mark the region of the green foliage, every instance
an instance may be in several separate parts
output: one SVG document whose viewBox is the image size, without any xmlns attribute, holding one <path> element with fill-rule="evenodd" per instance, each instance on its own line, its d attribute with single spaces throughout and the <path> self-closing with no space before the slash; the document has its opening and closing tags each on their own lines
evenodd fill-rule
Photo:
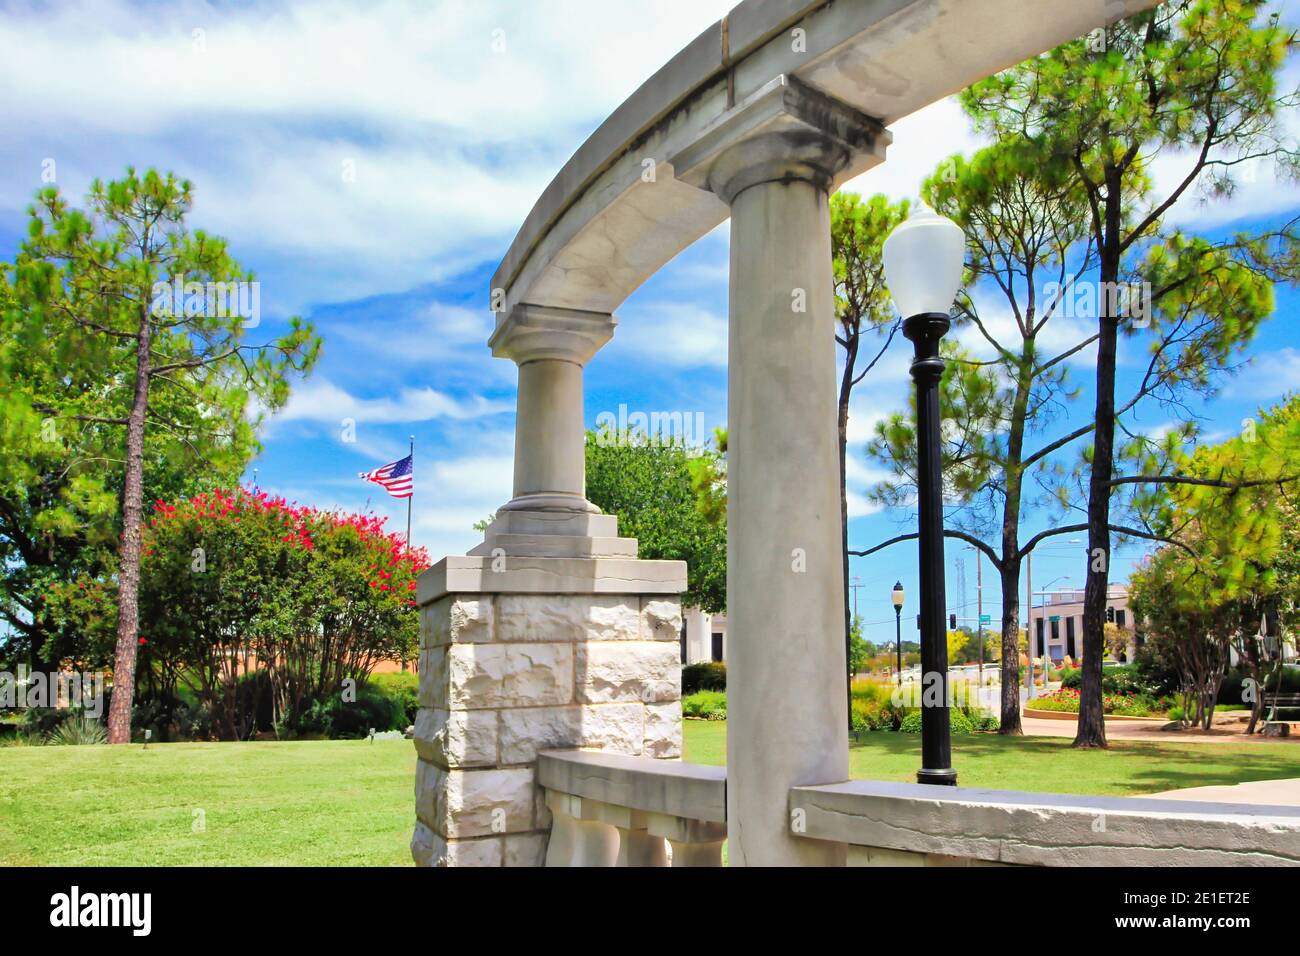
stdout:
<svg viewBox="0 0 1300 956">
<path fill-rule="evenodd" d="M 296 733 L 303 736 L 319 735 L 339 739 L 358 739 L 368 736 L 370 730 L 381 732 L 391 730 L 404 730 L 408 723 L 402 700 L 366 687 L 357 690 L 356 699 L 352 701 L 345 700 L 342 694 L 335 694 L 310 704 L 301 715 L 293 720 L 291 726 Z"/>
<path fill-rule="evenodd" d="M 52 745 L 92 745 L 105 744 L 107 740 L 107 732 L 101 721 L 81 716 L 74 716 L 61 722 L 46 738 L 46 743 Z"/>
<path fill-rule="evenodd" d="M 0 292 L 0 380 L 4 383 L 0 435 L 0 566 L 5 567 L 0 612 L 21 635 L 7 655 L 57 662 L 69 657 L 85 664 L 103 664 L 99 635 L 86 639 L 43 605 L 44 591 L 76 577 L 123 582 L 115 644 L 118 679 L 132 690 L 140 523 L 144 496 L 189 492 L 192 479 L 230 482 L 257 451 L 256 433 L 261 423 L 288 400 L 289 378 L 312 368 L 321 345 L 311 328 L 292 318 L 285 334 L 257 346 L 244 342 L 251 316 L 228 300 L 256 280 L 230 256 L 225 241 L 185 225 L 194 198 L 191 185 L 172 176 L 129 169 L 121 180 L 91 183 L 85 211 L 72 207 L 54 186 L 41 190 L 30 208 L 26 238 Z M 184 301 L 163 309 L 157 292 L 177 282 L 186 290 Z M 125 740 L 128 709 L 109 717 Z"/>
<path fill-rule="evenodd" d="M 726 666 L 724 662 L 717 662 L 709 661 L 686 665 L 682 669 L 682 695 L 687 696 L 703 690 L 712 691 L 726 691 Z"/>
<path fill-rule="evenodd" d="M 951 735 L 969 735 L 975 733 L 976 729 L 969 717 L 959 709 L 952 707 L 949 711 Z M 913 734 L 920 734 L 922 730 L 922 715 L 919 707 L 909 710 L 900 723 L 899 730 L 904 733 Z"/>
<path fill-rule="evenodd" d="M 600 431 L 587 432 L 587 498 L 602 511 L 617 516 L 619 533 L 637 540 L 639 557 L 656 560 L 686 561 L 686 588 L 681 603 L 715 613 L 727 610 L 727 530 L 725 509 L 703 502 L 720 493 L 715 481 L 721 464 L 720 453 L 706 448 L 687 448 L 680 439 L 663 435 L 648 436 L 638 431 L 620 432 L 607 426 Z M 711 489 L 702 500 L 701 480 Z M 703 473 L 715 476 L 703 480 Z"/>
<path fill-rule="evenodd" d="M 702 690 L 684 696 L 682 700 L 682 712 L 684 717 L 708 720 L 726 720 L 726 691 L 714 690 Z"/>
<path fill-rule="evenodd" d="M 405 660 L 414 657 L 418 623 L 413 593 L 417 574 L 429 563 L 423 550 L 407 551 L 401 537 L 384 531 L 382 518 L 322 512 L 242 489 L 204 493 L 176 503 L 158 502 L 145 532 L 140 601 L 148 626 L 139 649 L 142 680 L 147 695 L 169 700 L 189 691 L 209 709 L 223 739 L 240 739 L 273 725 L 332 727 L 333 711 L 321 711 L 309 722 L 303 714 L 343 691 L 348 680 L 361 685 L 380 660 Z M 264 676 L 238 676 L 254 660 Z M 409 684 L 397 708 L 405 715 Z"/>
<path fill-rule="evenodd" d="M 396 701 L 401 708 L 407 726 L 414 724 L 419 708 L 418 698 L 419 690 L 419 677 L 413 671 L 372 674 L 367 681 L 367 687 Z"/>
</svg>

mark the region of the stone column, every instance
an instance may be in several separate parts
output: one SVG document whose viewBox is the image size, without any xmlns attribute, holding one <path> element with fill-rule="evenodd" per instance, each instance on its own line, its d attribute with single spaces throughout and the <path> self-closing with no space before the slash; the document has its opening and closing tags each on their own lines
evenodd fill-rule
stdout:
<svg viewBox="0 0 1300 956">
<path fill-rule="evenodd" d="M 583 366 L 612 336 L 617 320 L 610 314 L 524 304 L 517 306 L 501 320 L 489 343 L 495 356 L 513 359 L 519 367 L 513 499 L 502 510 L 528 511 L 547 510 L 599 513 L 585 498 L 583 383 Z"/>
<path fill-rule="evenodd" d="M 844 845 L 796 837 L 798 808 L 787 807 L 791 786 L 844 781 L 848 776 L 845 645 L 837 431 L 833 288 L 828 197 L 837 175 L 855 163 L 856 154 L 884 141 L 878 124 L 789 78 L 782 78 L 730 112 L 673 163 L 676 175 L 714 192 L 731 207 L 728 505 L 728 852 L 731 865 L 831 865 L 845 862 Z"/>
<path fill-rule="evenodd" d="M 410 849 L 417 865 L 542 865 L 551 834 L 551 813 L 536 782 L 536 755 L 541 749 L 592 748 L 672 760 L 681 756 L 679 633 L 686 568 L 682 561 L 638 561 L 636 539 L 618 538 L 616 520 L 585 501 L 583 476 L 582 366 L 613 332 L 613 316 L 528 305 L 515 308 L 499 325 L 492 339 L 493 352 L 521 364 L 514 498 L 500 510 L 483 543 L 466 556 L 446 557 L 420 576 L 417 593 L 420 610 L 420 709 L 416 723 L 416 826 Z M 618 854 L 617 831 L 610 825 L 561 814 L 555 838 L 559 857 L 572 853 L 588 863 L 613 862 Z"/>
</svg>

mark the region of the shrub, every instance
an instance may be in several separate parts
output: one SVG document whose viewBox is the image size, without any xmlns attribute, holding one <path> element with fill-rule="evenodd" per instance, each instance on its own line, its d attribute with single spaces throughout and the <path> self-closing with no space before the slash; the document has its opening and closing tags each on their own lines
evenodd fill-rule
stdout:
<svg viewBox="0 0 1300 956">
<path fill-rule="evenodd" d="M 80 716 L 76 716 L 63 721 L 58 727 L 46 736 L 45 740 L 48 745 L 93 745 L 106 744 L 108 737 L 106 728 L 97 720 Z"/>
<path fill-rule="evenodd" d="M 391 672 L 371 675 L 365 686 L 394 700 L 404 713 L 407 726 L 414 723 L 419 707 L 418 699 L 419 687 L 419 676 L 413 672 Z"/>
<path fill-rule="evenodd" d="M 726 663 L 709 661 L 686 665 L 682 669 L 682 695 L 687 696 L 703 690 L 714 691 L 726 691 Z"/>
<path fill-rule="evenodd" d="M 355 701 L 345 701 L 342 694 L 336 694 L 310 705 L 291 729 L 299 735 L 322 735 L 336 739 L 358 739 L 366 737 L 371 729 L 378 731 L 402 730 L 408 725 L 400 701 L 366 687 L 357 689 Z"/>
<path fill-rule="evenodd" d="M 682 703 L 682 712 L 684 717 L 708 720 L 726 720 L 726 695 L 724 691 L 703 690 L 698 691 L 683 698 Z"/>
<path fill-rule="evenodd" d="M 951 708 L 949 712 L 950 724 L 950 733 L 954 735 L 969 735 L 975 733 L 975 728 L 969 718 L 957 708 Z M 922 722 L 921 709 L 910 709 L 902 719 L 899 728 L 902 733 L 920 734 Z"/>
</svg>

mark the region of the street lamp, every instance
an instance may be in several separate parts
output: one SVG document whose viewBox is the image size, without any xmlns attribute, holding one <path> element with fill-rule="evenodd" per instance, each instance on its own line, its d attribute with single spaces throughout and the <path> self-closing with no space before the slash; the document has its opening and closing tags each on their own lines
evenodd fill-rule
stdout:
<svg viewBox="0 0 1300 956">
<path fill-rule="evenodd" d="M 896 582 L 892 590 L 891 599 L 896 615 L 896 684 L 901 687 L 902 660 L 901 655 L 901 611 L 905 598 L 905 591 L 901 582 Z"/>
<path fill-rule="evenodd" d="M 887 238 L 882 251 L 886 283 L 903 317 L 902 334 L 915 345 L 911 374 L 916 384 L 918 505 L 920 571 L 922 767 L 917 774 L 918 783 L 956 785 L 958 775 L 952 767 L 949 719 L 943 543 L 943 497 L 938 384 L 946 363 L 939 357 L 939 343 L 950 327 L 948 312 L 961 285 L 965 238 L 960 226 L 921 203 Z M 938 682 L 940 694 L 926 693 L 926 682 Z M 937 695 L 940 703 L 926 705 Z"/>
</svg>

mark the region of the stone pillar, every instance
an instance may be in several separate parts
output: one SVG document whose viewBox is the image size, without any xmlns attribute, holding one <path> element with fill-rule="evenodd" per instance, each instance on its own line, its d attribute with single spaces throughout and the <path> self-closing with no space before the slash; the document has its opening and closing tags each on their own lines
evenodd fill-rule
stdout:
<svg viewBox="0 0 1300 956">
<path fill-rule="evenodd" d="M 843 865 L 844 845 L 793 836 L 789 789 L 800 784 L 848 779 L 844 597 L 838 468 L 833 286 L 828 198 L 837 175 L 854 164 L 856 154 L 884 142 L 878 124 L 789 78 L 782 78 L 730 112 L 673 162 L 676 175 L 712 191 L 732 207 L 729 345 L 728 566 L 728 854 L 731 865 Z"/>
<path fill-rule="evenodd" d="M 510 511 L 563 511 L 599 513 L 585 498 L 583 368 L 597 350 L 610 340 L 617 322 L 612 315 L 524 304 L 515 307 L 499 324 L 489 343 L 495 356 L 513 359 L 519 366 L 513 499 L 502 509 Z"/>
<path fill-rule="evenodd" d="M 419 865 L 542 865 L 551 833 L 551 813 L 536 782 L 536 756 L 539 750 L 583 747 L 673 760 L 681 756 L 679 633 L 686 570 L 684 562 L 636 560 L 637 540 L 617 537 L 617 521 L 586 502 L 583 472 L 582 366 L 613 332 L 612 316 L 521 305 L 502 321 L 492 339 L 493 352 L 521 364 L 514 499 L 499 511 L 483 543 L 469 555 L 447 557 L 420 576 L 420 709 L 416 723 L 416 826 L 410 850 Z M 595 864 L 618 857 L 617 831 L 607 824 L 563 817 L 554 838 L 580 850 L 579 857 Z"/>
</svg>

